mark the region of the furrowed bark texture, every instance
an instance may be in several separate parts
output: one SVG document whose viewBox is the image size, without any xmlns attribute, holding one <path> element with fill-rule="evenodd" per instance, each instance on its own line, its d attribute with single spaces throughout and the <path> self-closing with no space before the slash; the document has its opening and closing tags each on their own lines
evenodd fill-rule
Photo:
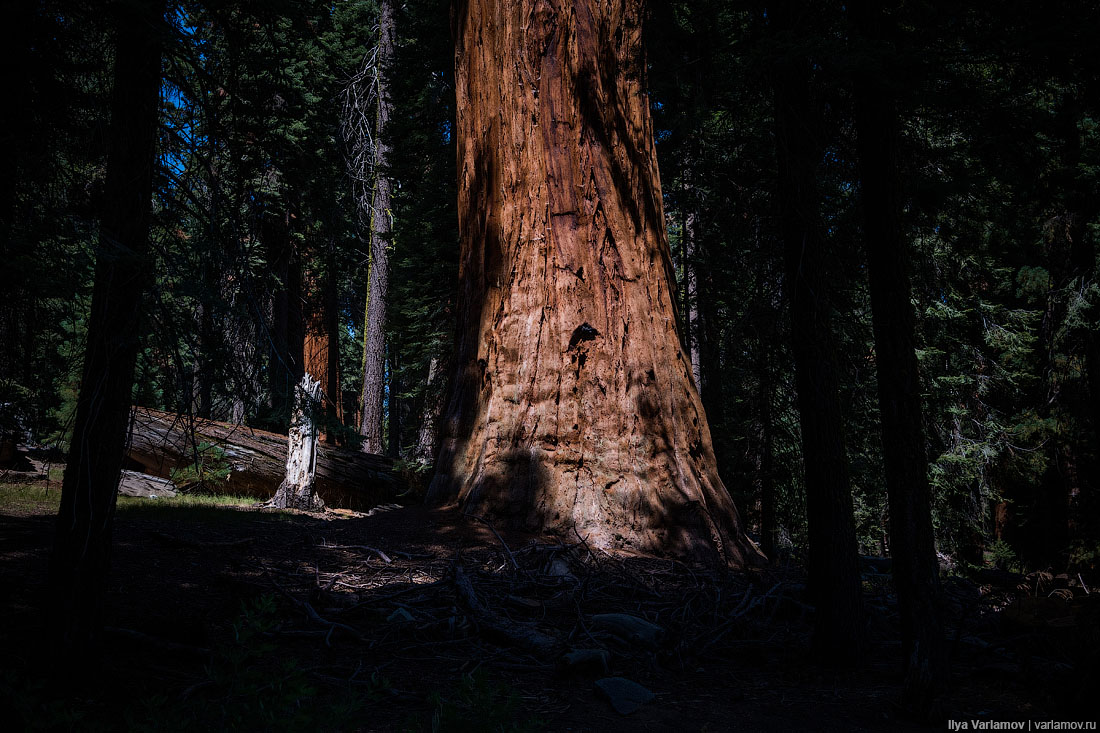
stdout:
<svg viewBox="0 0 1100 733">
<path fill-rule="evenodd" d="M 93 659 L 98 646 L 110 558 L 111 534 L 123 458 L 142 316 L 141 300 L 152 276 L 148 255 L 160 80 L 160 40 L 163 3 L 155 1 L 112 6 L 119 19 L 103 211 L 84 366 L 49 570 L 49 614 L 51 635 L 58 648 L 60 674 L 77 675 L 79 666 Z"/>
<path fill-rule="evenodd" d="M 514 526 L 580 536 L 603 549 L 674 553 L 743 564 L 757 562 L 760 553 L 742 532 L 739 516 L 716 470 L 708 424 L 677 331 L 672 272 L 644 76 L 641 0 L 468 0 L 455 6 L 457 125 L 461 251 L 460 331 L 453 389 L 443 427 L 439 466 L 429 494 L 434 501 L 457 501 L 468 511 Z"/>
<path fill-rule="evenodd" d="M 382 0 L 380 5 L 379 38 L 376 73 L 377 105 L 374 158 L 374 186 L 370 217 L 371 233 L 367 304 L 365 316 L 364 361 L 362 399 L 362 417 L 360 427 L 364 452 L 379 454 L 384 451 L 382 430 L 385 364 L 385 329 L 387 314 L 389 274 L 389 253 L 392 225 L 392 184 L 389 171 L 390 147 L 385 135 L 393 109 L 387 77 L 394 53 L 395 33 L 393 0 Z"/>
<path fill-rule="evenodd" d="M 858 76 L 855 86 L 855 108 L 870 287 L 885 470 L 888 492 L 894 584 L 897 592 L 907 671 L 905 690 L 909 703 L 927 713 L 932 699 L 946 684 L 947 672 L 938 565 L 933 532 L 931 494 L 928 482 L 918 363 L 915 351 L 915 319 L 910 299 L 911 287 L 907 269 L 906 245 L 900 222 L 901 205 L 897 163 L 898 121 L 890 88 L 867 72 Z M 868 41 L 882 41 L 883 21 L 878 3 L 859 1 L 852 4 L 853 16 Z"/>
</svg>

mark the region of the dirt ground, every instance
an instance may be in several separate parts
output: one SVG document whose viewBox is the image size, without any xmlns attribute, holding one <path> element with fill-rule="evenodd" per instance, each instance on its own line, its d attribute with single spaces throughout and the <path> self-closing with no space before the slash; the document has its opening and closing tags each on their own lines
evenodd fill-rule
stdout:
<svg viewBox="0 0 1100 733">
<path fill-rule="evenodd" d="M 119 512 L 107 609 L 107 654 L 97 688 L 79 698 L 62 698 L 46 683 L 41 605 L 53 517 L 41 508 L 9 508 L 0 518 L 2 714 L 18 729 L 89 730 L 415 730 L 680 731 L 905 730 L 923 728 L 899 715 L 900 654 L 893 601 L 886 576 L 865 579 L 872 646 L 864 664 L 856 670 L 827 669 L 808 661 L 809 609 L 803 602 L 803 579 L 796 567 L 725 575 L 667 560 L 616 558 L 592 551 L 577 537 L 553 540 L 506 534 L 452 511 L 412 507 L 319 516 L 277 514 L 229 507 L 175 508 L 151 503 L 128 505 Z M 1028 589 L 1028 579 L 1008 578 L 1003 584 L 948 580 L 954 674 L 936 719 L 922 726 L 945 730 L 947 720 L 1095 720 L 1098 611 L 1095 596 L 1069 590 L 1062 607 L 1025 600 L 1044 597 L 1045 588 Z M 654 695 L 633 713 L 618 713 L 595 682 L 608 677 L 628 678 Z M 630 619 L 606 614 L 624 614 L 650 622 L 631 629 Z"/>
</svg>

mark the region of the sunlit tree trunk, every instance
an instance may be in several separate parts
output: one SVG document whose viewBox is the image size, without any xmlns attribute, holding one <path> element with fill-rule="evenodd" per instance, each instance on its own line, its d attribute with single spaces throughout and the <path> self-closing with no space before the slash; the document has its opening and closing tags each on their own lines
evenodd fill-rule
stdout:
<svg viewBox="0 0 1100 733">
<path fill-rule="evenodd" d="M 306 293 L 305 299 L 303 356 L 305 372 L 318 382 L 320 391 L 320 408 L 324 417 L 324 422 L 331 426 L 339 423 L 341 411 L 339 389 L 338 315 L 336 311 L 338 306 L 331 268 L 326 268 L 325 272 L 308 274 L 305 285 Z M 334 435 L 322 432 L 321 440 L 332 443 Z"/>
<path fill-rule="evenodd" d="M 268 505 L 280 509 L 295 509 L 307 511 L 324 511 L 325 504 L 316 490 L 316 472 L 319 438 L 316 417 L 320 414 L 321 394 L 321 384 L 307 372 L 294 389 L 294 402 L 290 418 L 285 476 Z"/>
<path fill-rule="evenodd" d="M 118 21 L 108 157 L 103 211 L 84 366 L 49 570 L 49 629 L 62 657 L 85 662 L 98 648 L 107 579 L 118 482 L 123 461 L 142 318 L 142 298 L 152 278 L 149 244 L 159 96 L 163 4 L 155 2 L 111 5 Z"/>
<path fill-rule="evenodd" d="M 468 0 L 455 6 L 457 121 L 460 234 L 460 323 L 456 373 L 443 430 L 439 464 L 429 495 L 439 501 L 458 501 L 465 510 L 508 525 L 561 533 L 604 549 L 665 552 L 748 564 L 761 557 L 742 531 L 740 519 L 716 469 L 709 428 L 677 330 L 674 285 L 645 82 L 641 0 L 518 1 Z"/>
</svg>

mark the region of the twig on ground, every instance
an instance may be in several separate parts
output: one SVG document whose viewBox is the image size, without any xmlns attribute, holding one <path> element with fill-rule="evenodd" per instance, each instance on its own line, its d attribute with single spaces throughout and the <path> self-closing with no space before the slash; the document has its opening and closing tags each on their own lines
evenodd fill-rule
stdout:
<svg viewBox="0 0 1100 733">
<path fill-rule="evenodd" d="M 395 592 L 380 596 L 365 598 L 354 605 L 342 610 L 341 613 L 359 609 L 361 607 L 393 599 L 414 591 L 422 591 L 431 589 L 442 585 L 445 581 L 434 581 L 436 582 L 419 584 L 415 583 L 409 583 L 408 587 L 404 588 Z"/>
<path fill-rule="evenodd" d="M 547 654 L 555 652 L 559 645 L 557 640 L 527 625 L 509 620 L 492 613 L 477 596 L 470 580 L 461 566 L 455 567 L 454 583 L 459 597 L 463 603 L 471 612 L 478 625 L 518 647 L 542 654 Z"/>
<path fill-rule="evenodd" d="M 388 554 L 381 550 L 370 546 L 362 545 L 330 545 L 324 544 L 323 547 L 334 549 L 356 549 L 371 552 L 379 556 L 386 564 L 391 564 L 392 560 Z"/>
<path fill-rule="evenodd" d="M 311 604 L 296 597 L 281 586 L 274 578 L 267 567 L 263 567 L 264 573 L 275 588 L 285 597 L 305 612 L 308 617 L 315 622 L 330 627 L 329 634 L 325 636 L 326 646 L 329 645 L 332 629 L 339 628 L 348 632 L 358 640 L 363 640 L 363 634 L 355 628 L 345 624 L 328 620 L 320 616 Z"/>
<path fill-rule="evenodd" d="M 489 521 L 482 517 L 476 515 L 468 514 L 465 516 L 481 522 L 487 526 L 501 544 L 504 549 L 511 564 L 514 569 L 518 570 L 519 568 L 518 564 L 512 552 L 501 536 Z"/>
<path fill-rule="evenodd" d="M 430 555 L 418 555 L 396 550 L 390 550 L 388 554 L 380 549 L 364 545 L 332 545 L 323 543 L 321 546 L 327 549 L 342 549 L 349 550 L 354 549 L 363 550 L 375 553 L 388 564 L 392 563 L 391 555 L 402 557 L 409 560 L 424 559 L 429 559 L 435 556 Z"/>
</svg>

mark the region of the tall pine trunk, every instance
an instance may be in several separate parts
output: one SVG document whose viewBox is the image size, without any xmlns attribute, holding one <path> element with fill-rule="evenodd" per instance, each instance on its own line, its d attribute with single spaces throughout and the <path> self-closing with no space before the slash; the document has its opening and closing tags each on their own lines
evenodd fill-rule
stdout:
<svg viewBox="0 0 1100 733">
<path fill-rule="evenodd" d="M 721 436 L 714 439 L 714 448 L 720 474 L 725 472 L 730 463 L 730 432 L 727 427 L 727 418 L 725 404 L 725 389 L 722 359 L 722 322 L 717 304 L 720 287 L 716 281 L 712 269 L 706 268 L 697 273 L 697 284 L 699 295 L 699 320 L 697 333 L 700 344 L 700 382 L 698 386 L 704 408 L 709 418 L 713 436 Z"/>
<path fill-rule="evenodd" d="M 821 202 L 815 175 L 823 152 L 817 140 L 821 126 L 810 98 L 810 60 L 795 54 L 777 60 L 774 93 L 779 194 L 778 198 L 786 265 L 786 286 L 790 300 L 792 349 L 794 357 L 806 487 L 809 590 L 816 608 L 814 642 L 815 654 L 824 661 L 846 665 L 858 657 L 864 645 L 864 626 L 848 462 L 846 451 L 837 359 L 835 352 L 826 254 L 819 216 Z M 805 13 L 805 3 L 793 0 L 774 6 L 771 20 L 778 39 L 794 49 L 806 42 L 797 24 Z"/>
<path fill-rule="evenodd" d="M 103 211 L 84 366 L 49 570 L 49 629 L 58 647 L 59 664 L 90 662 L 98 649 L 110 557 L 111 535 L 119 479 L 124 455 L 142 316 L 142 298 L 152 278 L 149 242 L 158 115 L 163 4 L 156 0 L 146 3 L 117 3 L 112 8 L 119 18 Z"/>
<path fill-rule="evenodd" d="M 927 713 L 932 698 L 946 681 L 946 662 L 937 557 L 935 551 L 918 364 L 915 351 L 915 322 L 907 264 L 906 243 L 900 224 L 900 184 L 897 165 L 898 120 L 891 89 L 885 78 L 870 71 L 858 74 L 855 86 L 855 110 L 880 407 L 885 475 L 887 484 L 894 585 L 897 593 L 906 659 L 905 696 L 918 712 Z M 854 17 L 868 43 L 884 43 L 881 8 L 869 0 L 859 0 L 852 6 Z"/>
<path fill-rule="evenodd" d="M 414 452 L 415 458 L 424 463 L 430 463 L 434 461 L 438 444 L 438 425 L 444 405 L 445 394 L 440 384 L 443 370 L 438 357 L 433 356 L 430 360 L 423 405 Z"/>
<path fill-rule="evenodd" d="M 377 98 L 373 164 L 374 184 L 370 215 L 370 243 L 367 302 L 365 315 L 362 402 L 360 432 L 363 437 L 363 450 L 375 454 L 383 453 L 383 401 L 385 390 L 385 334 L 388 302 L 389 272 L 389 251 L 392 235 L 392 183 L 389 167 L 392 150 L 386 137 L 393 108 L 388 77 L 394 53 L 395 33 L 394 0 L 382 0 L 380 4 L 379 37 L 376 61 L 375 79 Z"/>
<path fill-rule="evenodd" d="M 468 513 L 491 516 L 503 524 L 583 538 L 597 548 L 675 553 L 738 563 L 757 562 L 760 553 L 743 533 L 737 511 L 716 470 L 709 428 L 677 330 L 673 275 L 645 85 L 641 0 L 468 0 L 455 6 L 460 253 L 460 322 L 456 367 L 430 499 L 459 502 Z"/>
</svg>

